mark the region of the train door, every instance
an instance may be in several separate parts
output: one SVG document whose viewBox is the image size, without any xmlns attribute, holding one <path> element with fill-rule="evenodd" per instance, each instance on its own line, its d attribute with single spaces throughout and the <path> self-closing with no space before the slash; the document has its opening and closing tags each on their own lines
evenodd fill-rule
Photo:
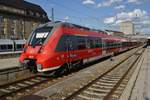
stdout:
<svg viewBox="0 0 150 100">
<path fill-rule="evenodd" d="M 67 64 L 69 69 L 71 69 L 71 65 L 72 67 L 71 63 L 73 59 L 75 56 L 74 57 L 75 53 L 74 55 L 74 49 L 72 37 L 68 36 L 67 40 L 66 41 L 67 55 L 67 59 L 66 59 L 68 63 Z"/>
<path fill-rule="evenodd" d="M 102 39 L 102 56 L 105 56 L 106 54 L 106 44 L 105 39 Z"/>
</svg>

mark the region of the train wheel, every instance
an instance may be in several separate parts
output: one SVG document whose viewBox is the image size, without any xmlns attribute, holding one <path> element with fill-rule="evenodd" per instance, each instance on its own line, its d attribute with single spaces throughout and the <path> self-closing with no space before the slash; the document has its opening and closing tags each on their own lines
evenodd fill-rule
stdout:
<svg viewBox="0 0 150 100">
<path fill-rule="evenodd" d="M 81 69 L 83 66 L 83 60 L 79 60 L 81 61 L 78 61 L 75 67 L 77 71 L 78 70 Z"/>
<path fill-rule="evenodd" d="M 33 73 L 37 73 L 37 70 L 35 66 L 29 66 L 29 71 Z"/>
<path fill-rule="evenodd" d="M 58 77 L 61 76 L 62 76 L 68 73 L 69 69 L 68 71 L 68 67 L 66 63 L 65 65 L 62 66 L 54 72 L 54 76 Z"/>
</svg>

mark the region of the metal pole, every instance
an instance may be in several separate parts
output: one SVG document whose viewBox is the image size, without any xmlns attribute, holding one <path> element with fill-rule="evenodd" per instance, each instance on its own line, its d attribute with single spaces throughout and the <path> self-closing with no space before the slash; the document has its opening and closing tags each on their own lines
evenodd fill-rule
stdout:
<svg viewBox="0 0 150 100">
<path fill-rule="evenodd" d="M 51 13 L 52 22 L 54 22 L 54 8 L 52 8 L 52 15 Z"/>
</svg>

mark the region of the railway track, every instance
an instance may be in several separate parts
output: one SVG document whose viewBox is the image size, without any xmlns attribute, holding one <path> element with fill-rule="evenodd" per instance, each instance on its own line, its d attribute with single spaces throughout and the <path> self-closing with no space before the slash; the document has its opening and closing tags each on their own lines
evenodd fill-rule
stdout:
<svg viewBox="0 0 150 100">
<path fill-rule="evenodd" d="M 17 66 L 15 66 L 11 68 L 8 68 L 0 70 L 0 75 L 5 75 L 10 73 L 19 72 L 24 70 L 28 70 L 26 68 Z"/>
<path fill-rule="evenodd" d="M 32 87 L 47 81 L 51 79 L 49 78 L 43 77 L 39 75 L 37 75 L 21 80 L 8 84 L 6 84 L 2 86 L 0 86 L 0 98 L 4 98 L 5 97 L 13 94 L 19 91 L 21 91 Z"/>
<path fill-rule="evenodd" d="M 6 97 L 14 95 L 14 94 L 23 92 L 24 94 L 24 90 L 28 89 L 32 89 L 32 87 L 37 86 L 40 84 L 44 83 L 45 84 L 49 84 L 49 82 L 52 83 L 51 79 L 52 81 L 53 79 L 49 77 L 49 78 L 38 75 L 33 76 L 22 80 L 21 80 L 10 83 L 0 86 L 0 98 L 6 98 Z M 68 76 L 63 78 L 63 76 L 60 80 L 60 81 L 68 78 L 69 76 L 70 78 L 69 74 Z M 66 97 L 66 99 L 68 99 L 71 97 Z M 55 79 L 58 80 L 59 82 L 59 79 Z M 48 81 L 48 83 L 45 82 Z M 119 76 L 118 79 L 120 78 Z M 112 81 L 114 80 L 109 80 Z"/>
<path fill-rule="evenodd" d="M 89 83 L 87 83 L 87 84 L 76 91 L 72 93 L 68 96 L 66 97 L 62 97 L 66 100 L 111 100 L 115 100 L 119 99 L 119 97 L 124 89 L 128 81 L 134 70 L 135 67 L 136 69 L 135 64 L 140 60 L 142 53 L 143 50 L 142 49 L 140 53 L 138 50 L 138 52 L 131 56 L 115 66 L 113 68 L 101 75 L 97 78 Z M 134 59 L 136 60 L 133 60 Z"/>
</svg>

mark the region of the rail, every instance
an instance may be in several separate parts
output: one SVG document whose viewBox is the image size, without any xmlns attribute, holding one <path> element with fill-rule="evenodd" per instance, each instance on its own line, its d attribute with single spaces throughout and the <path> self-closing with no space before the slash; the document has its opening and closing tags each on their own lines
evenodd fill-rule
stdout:
<svg viewBox="0 0 150 100">
<path fill-rule="evenodd" d="M 17 73 L 22 71 L 29 70 L 24 67 L 23 67 L 16 66 L 12 68 L 8 68 L 0 70 L 0 76 L 6 75 L 4 76 L 6 76 L 6 80 L 9 80 L 10 74 L 15 73 Z"/>
<path fill-rule="evenodd" d="M 49 80 L 51 79 L 49 78 L 44 77 L 37 75 L 21 80 L 8 84 L 6 84 L 2 86 L 0 86 L 0 97 L 1 99 L 5 98 L 5 97 L 15 93 L 19 91 L 27 89 L 39 84 L 40 84 Z"/>
<path fill-rule="evenodd" d="M 126 76 L 135 64 L 135 63 L 141 58 L 142 52 L 140 56 L 138 52 L 137 54 L 138 50 L 137 52 L 125 59 L 121 62 L 116 65 L 109 70 L 98 77 L 94 80 L 89 83 L 88 83 L 84 86 L 80 88 L 80 89 L 75 92 L 74 92 L 70 95 L 66 97 L 65 96 L 65 100 L 71 100 L 78 97 L 78 96 L 83 98 L 85 99 L 92 99 L 87 97 L 79 94 L 83 94 L 85 92 L 89 94 L 91 94 L 86 90 L 90 89 L 88 88 L 94 85 L 94 84 L 99 82 L 100 85 L 102 83 L 98 81 L 102 80 L 100 81 L 104 82 L 104 79 L 107 79 L 107 81 L 105 80 L 106 83 L 111 83 L 112 85 L 113 86 L 108 88 L 111 90 L 108 91 L 103 90 L 94 89 L 91 91 L 100 91 L 98 92 L 102 94 L 98 94 L 94 93 L 96 94 L 93 93 L 94 96 L 95 94 L 103 97 L 98 99 L 102 99 L 107 100 L 112 96 L 114 92 L 120 85 L 122 81 Z M 137 57 L 133 63 L 128 67 L 127 71 L 125 71 L 125 73 L 121 76 L 123 77 L 117 76 L 114 78 L 114 77 L 109 75 L 109 73 L 113 72 L 116 69 L 123 63 L 133 56 L 136 55 Z M 96 98 L 92 98 L 93 99 L 97 99 Z M 105 93 L 107 91 L 106 95 Z M 100 87 L 103 88 L 105 87 Z M 115 75 L 114 73 L 113 75 Z"/>
</svg>

